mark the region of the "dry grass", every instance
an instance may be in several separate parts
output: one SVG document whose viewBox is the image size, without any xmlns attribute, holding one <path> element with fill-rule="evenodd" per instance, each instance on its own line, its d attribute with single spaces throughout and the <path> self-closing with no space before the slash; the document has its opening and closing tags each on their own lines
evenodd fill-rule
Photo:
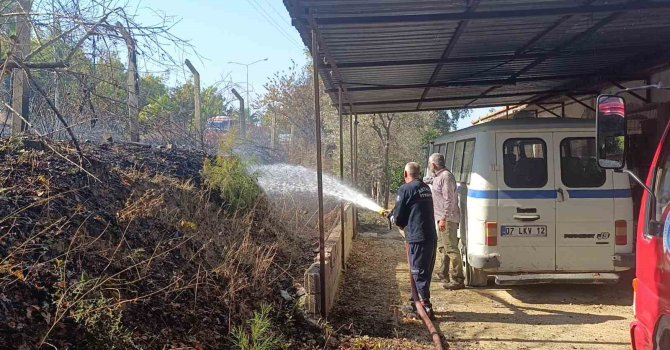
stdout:
<svg viewBox="0 0 670 350">
<path fill-rule="evenodd" d="M 301 267 L 292 263 L 305 255 L 304 244 L 291 234 L 283 223 L 271 215 L 272 209 L 261 198 L 250 208 L 233 211 L 225 209 L 217 192 L 171 176 L 151 174 L 135 167 L 129 169 L 97 163 L 90 168 L 103 182 L 97 183 L 52 155 L 41 152 L 9 150 L 2 156 L 9 173 L 0 170 L 0 265 L 0 343 L 21 345 L 33 348 L 53 346 L 60 348 L 71 346 L 95 348 L 223 348 L 231 346 L 230 330 L 252 318 L 263 302 L 269 302 L 276 311 L 285 307 L 277 296 L 277 289 L 292 287 L 294 277 L 300 276 Z"/>
</svg>

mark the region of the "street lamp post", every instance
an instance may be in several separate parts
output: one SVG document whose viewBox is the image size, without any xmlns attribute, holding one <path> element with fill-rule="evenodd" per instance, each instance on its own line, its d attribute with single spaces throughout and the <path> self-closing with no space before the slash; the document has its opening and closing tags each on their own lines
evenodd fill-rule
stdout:
<svg viewBox="0 0 670 350">
<path fill-rule="evenodd" d="M 268 58 L 264 58 L 250 63 L 244 63 L 229 61 L 228 64 L 234 64 L 238 65 L 245 66 L 246 70 L 246 102 L 247 106 L 245 108 L 250 111 L 249 89 L 249 66 L 250 66 L 257 63 L 265 61 L 268 61 Z"/>
</svg>

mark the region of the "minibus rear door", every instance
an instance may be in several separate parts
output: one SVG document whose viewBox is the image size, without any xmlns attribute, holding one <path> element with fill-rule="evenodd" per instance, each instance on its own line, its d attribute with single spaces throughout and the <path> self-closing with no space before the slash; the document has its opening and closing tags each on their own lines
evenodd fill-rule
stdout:
<svg viewBox="0 0 670 350">
<path fill-rule="evenodd" d="M 555 270 L 555 225 L 556 195 L 553 148 L 553 140 L 552 133 L 496 133 L 498 195 L 498 231 L 499 237 L 497 241 L 498 251 L 501 257 L 500 272 L 535 272 Z"/>
</svg>

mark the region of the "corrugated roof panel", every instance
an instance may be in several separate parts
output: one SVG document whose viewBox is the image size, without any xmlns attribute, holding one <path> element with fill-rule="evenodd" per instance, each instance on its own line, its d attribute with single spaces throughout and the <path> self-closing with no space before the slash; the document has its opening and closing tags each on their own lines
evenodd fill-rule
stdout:
<svg viewBox="0 0 670 350">
<path fill-rule="evenodd" d="M 326 48 L 331 55 L 323 61 L 341 68 L 325 67 L 320 69 L 328 89 L 335 89 L 334 84 L 343 83 L 350 90 L 347 95 L 356 105 L 354 111 L 360 113 L 379 111 L 452 108 L 465 105 L 470 107 L 495 104 L 512 104 L 542 98 L 552 98 L 546 91 L 571 91 L 575 93 L 596 89 L 600 83 L 619 77 L 637 76 L 651 68 L 670 61 L 670 0 L 652 0 L 637 2 L 622 0 L 594 0 L 585 8 L 583 0 L 481 0 L 473 11 L 466 11 L 466 1 L 416 0 L 284 0 L 304 43 L 310 43 L 310 23 L 316 22 Z M 418 103 L 424 93 L 428 100 Z"/>
<path fill-rule="evenodd" d="M 457 97 L 460 96 L 475 96 L 479 95 L 483 93 L 487 90 L 488 86 L 474 86 L 460 87 L 456 86 L 454 87 L 444 87 L 434 88 L 430 89 L 428 95 L 425 97 L 429 99 L 432 98 Z"/>
<path fill-rule="evenodd" d="M 407 66 L 391 68 L 390 67 L 376 68 L 345 68 L 341 70 L 343 81 L 353 87 L 363 85 L 378 85 L 385 86 L 407 84 L 419 84 L 424 83 L 427 78 L 434 70 L 434 65 L 419 65 L 415 66 Z"/>
<path fill-rule="evenodd" d="M 419 99 L 423 93 L 423 89 L 392 89 L 394 90 L 376 91 L 368 91 L 354 92 L 350 94 L 353 98 L 353 102 L 375 101 L 380 100 L 396 100 Z"/>
<path fill-rule="evenodd" d="M 382 104 L 374 105 L 356 106 L 355 108 L 357 113 L 378 113 L 387 112 L 404 111 L 408 111 L 413 110 L 417 107 L 415 103 L 403 103 L 405 104 L 399 103 L 401 104 Z"/>
</svg>

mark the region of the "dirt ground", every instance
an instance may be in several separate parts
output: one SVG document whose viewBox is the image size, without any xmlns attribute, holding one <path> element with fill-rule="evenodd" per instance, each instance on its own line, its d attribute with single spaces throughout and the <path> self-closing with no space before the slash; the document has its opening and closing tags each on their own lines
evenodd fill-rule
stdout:
<svg viewBox="0 0 670 350">
<path fill-rule="evenodd" d="M 632 318 L 632 294 L 629 276 L 616 285 L 544 285 L 509 287 L 500 287 L 490 283 L 487 288 L 450 291 L 441 288 L 437 282 L 431 286 L 432 298 L 436 313 L 436 322 L 451 349 L 491 350 L 496 349 L 597 349 L 620 350 L 629 349 L 628 325 Z M 332 320 L 334 326 L 342 332 L 350 332 L 359 336 L 349 348 L 416 349 L 433 349 L 427 330 L 420 321 L 403 318 L 397 310 L 410 299 L 409 272 L 402 240 L 399 234 L 391 232 L 363 232 L 354 243 L 352 254 Z"/>
</svg>

